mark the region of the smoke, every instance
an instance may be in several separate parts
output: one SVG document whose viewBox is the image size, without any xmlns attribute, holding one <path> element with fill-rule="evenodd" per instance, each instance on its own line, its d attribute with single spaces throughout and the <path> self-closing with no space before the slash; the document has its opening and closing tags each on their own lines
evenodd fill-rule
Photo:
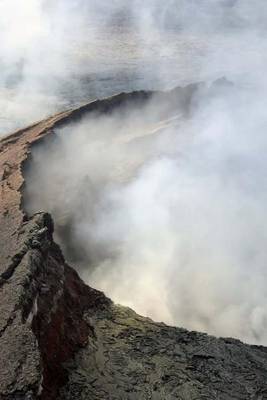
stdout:
<svg viewBox="0 0 267 400">
<path fill-rule="evenodd" d="M 156 86 L 167 87 L 204 78 L 214 78 L 224 73 L 235 85 L 218 84 L 201 88 L 195 95 L 189 114 L 178 104 L 169 111 L 165 109 L 164 97 L 156 96 L 145 105 L 116 111 L 108 115 L 91 115 L 56 132 L 52 140 L 34 149 L 30 168 L 26 177 L 27 184 L 24 200 L 28 213 L 44 209 L 50 211 L 55 218 L 57 235 L 69 260 L 77 265 L 82 276 L 89 284 L 102 290 L 116 302 L 130 306 L 140 313 L 168 323 L 221 336 L 233 336 L 249 342 L 267 344 L 266 281 L 266 265 L 267 261 L 265 212 L 267 196 L 266 177 L 266 82 L 264 75 L 266 60 L 266 5 L 263 0 L 253 4 L 249 1 L 166 1 L 164 7 L 157 1 L 141 2 L 137 0 L 131 3 L 119 1 L 114 4 L 77 1 L 77 14 L 70 8 L 70 20 L 66 19 L 65 5 L 53 16 L 57 27 L 58 15 L 64 16 L 59 26 L 68 26 L 74 15 L 83 28 L 89 14 L 94 28 L 90 51 L 96 59 L 71 70 L 73 74 L 92 64 L 105 76 L 105 61 L 108 53 L 110 59 L 117 55 L 115 72 L 131 71 L 130 76 L 139 76 L 131 82 L 134 88 Z M 62 75 L 58 65 L 74 66 L 64 62 L 71 52 L 68 43 L 66 53 L 64 47 L 59 52 L 62 62 L 56 58 L 50 70 L 56 81 Z M 114 26 L 120 27 L 124 39 L 109 49 L 104 39 L 103 32 L 117 31 L 111 38 L 116 41 L 122 38 Z M 88 50 L 87 34 L 81 47 Z M 64 41 L 59 34 L 55 49 Z M 119 88 L 116 79 L 110 90 Z M 100 43 L 105 44 L 103 52 L 99 51 Z M 79 13 L 81 4 L 85 21 Z M 66 81 L 71 74 L 66 70 Z"/>
<path fill-rule="evenodd" d="M 57 222 L 57 233 L 68 258 L 78 266 L 83 277 L 89 284 L 101 289 L 115 301 L 132 307 L 140 313 L 168 323 L 224 336 L 234 336 L 250 342 L 266 343 L 266 270 L 267 254 L 265 247 L 267 233 L 264 218 L 267 196 L 265 175 L 266 167 L 265 155 L 267 118 L 262 97 L 255 101 L 257 91 L 217 84 L 210 89 L 201 89 L 196 96 L 190 119 L 181 109 L 160 115 L 158 111 L 164 107 L 164 102 L 155 97 L 143 108 L 119 110 L 108 116 L 93 115 L 56 133 L 54 141 L 34 150 L 31 168 L 26 179 L 29 186 L 25 197 L 28 211 L 35 211 L 41 207 L 52 212 Z"/>
<path fill-rule="evenodd" d="M 142 65 L 148 49 L 146 42 L 142 42 L 133 22 L 131 2 L 122 0 L 110 2 L 106 0 L 99 1 L 69 0 L 0 0 L 0 66 L 1 70 L 0 83 L 0 134 L 5 134 L 14 129 L 61 110 L 84 102 L 88 100 L 113 94 L 119 91 L 144 87 L 143 75 L 148 75 Z"/>
<path fill-rule="evenodd" d="M 95 96 L 93 84 L 89 85 L 81 79 L 91 79 L 95 69 L 95 63 L 90 59 L 94 57 L 94 37 L 97 33 L 100 9 L 96 6 L 98 2 L 94 1 L 88 3 L 82 0 L 71 1 L 30 0 L 25 1 L 17 0 L 0 0 L 0 65 L 1 69 L 0 84 L 0 133 L 6 133 L 10 130 L 27 124 L 37 119 L 43 118 L 47 115 L 79 103 Z"/>
<path fill-rule="evenodd" d="M 143 89 L 165 89 L 203 79 L 211 79 L 225 75 L 235 75 L 241 69 L 245 75 L 251 72 L 251 66 L 260 52 L 262 65 L 266 47 L 259 52 L 259 48 L 265 42 L 261 37 L 266 30 L 265 25 L 267 9 L 265 0 L 259 0 L 256 5 L 249 1 L 220 0 L 215 2 L 208 0 L 168 0 L 163 3 L 158 0 L 139 1 L 119 0 L 114 1 L 80 0 L 0 0 L 0 136 L 48 115 L 93 99 L 104 97 L 123 91 Z M 248 65 L 239 61 L 246 59 Z M 230 62 L 225 60 L 227 54 Z M 250 36 L 247 41 L 247 31 Z"/>
</svg>

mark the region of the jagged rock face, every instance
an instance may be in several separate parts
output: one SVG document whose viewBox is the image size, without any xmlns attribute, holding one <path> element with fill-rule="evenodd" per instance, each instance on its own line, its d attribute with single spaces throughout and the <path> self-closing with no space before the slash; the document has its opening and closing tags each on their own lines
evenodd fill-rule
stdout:
<svg viewBox="0 0 267 400">
<path fill-rule="evenodd" d="M 62 364 L 74 355 L 75 351 L 86 344 L 91 330 L 93 329 L 83 317 L 84 311 L 95 307 L 100 309 L 111 302 L 102 294 L 84 285 L 74 270 L 67 266 L 59 248 L 52 240 L 53 224 L 49 214 L 40 213 L 21 225 L 18 232 L 24 239 L 22 246 L 17 254 L 13 256 L 14 263 L 8 273 L 2 273 L 1 290 L 1 354 L 0 365 L 1 377 L 0 384 L 1 396 L 9 398 L 35 398 L 39 393 L 42 399 L 57 398 L 58 388 L 66 382 L 67 376 Z"/>
<path fill-rule="evenodd" d="M 22 208 L 21 189 L 24 183 L 23 169 L 33 143 L 49 135 L 55 125 L 65 123 L 89 111 L 111 112 L 113 108 L 134 101 L 145 101 L 151 94 L 142 92 L 129 95 L 123 94 L 111 99 L 93 103 L 77 110 L 59 114 L 2 140 L 0 158 L 1 201 L 0 206 L 0 290 L 1 294 L 0 313 L 0 399 L 130 399 L 224 399 L 267 399 L 267 349 L 263 347 L 249 346 L 232 339 L 217 339 L 207 335 L 167 326 L 139 316 L 127 308 L 114 305 L 104 294 L 85 285 L 74 270 L 66 264 L 60 249 L 53 239 L 53 222 L 49 214 L 41 212 L 29 217 L 25 216 Z M 193 92 L 191 87 L 180 96 L 187 102 Z M 173 93 L 160 97 L 173 105 Z"/>
</svg>

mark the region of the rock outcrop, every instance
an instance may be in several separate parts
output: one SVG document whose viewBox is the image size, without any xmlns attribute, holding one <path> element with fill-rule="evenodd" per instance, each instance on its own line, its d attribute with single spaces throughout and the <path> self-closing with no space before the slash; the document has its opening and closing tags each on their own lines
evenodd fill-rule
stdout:
<svg viewBox="0 0 267 400">
<path fill-rule="evenodd" d="M 260 400 L 267 399 L 267 348 L 246 345 L 235 339 L 221 339 L 179 328 L 169 327 L 138 315 L 130 309 L 116 305 L 102 293 L 85 285 L 73 268 L 67 264 L 59 247 L 53 240 L 53 222 L 51 216 L 44 211 L 28 217 L 23 210 L 22 191 L 24 183 L 23 171 L 32 146 L 53 134 L 54 127 L 67 123 L 89 112 L 111 112 L 115 108 L 134 102 L 142 105 L 153 94 L 144 92 L 137 92 L 132 94 L 122 94 L 106 100 L 94 102 L 75 110 L 64 112 L 4 138 L 0 143 L 0 291 L 1 295 L 0 310 L 0 399 L 91 399 L 139 399 L 168 400 L 175 399 L 247 399 Z M 183 107 L 189 109 L 190 100 L 197 87 L 191 86 L 184 89 L 177 89 L 167 94 L 158 94 L 164 107 Z"/>
</svg>

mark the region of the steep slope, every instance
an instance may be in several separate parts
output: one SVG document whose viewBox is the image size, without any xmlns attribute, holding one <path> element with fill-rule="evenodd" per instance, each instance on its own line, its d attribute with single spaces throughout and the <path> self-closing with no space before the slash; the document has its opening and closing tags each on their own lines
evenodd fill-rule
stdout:
<svg viewBox="0 0 267 400">
<path fill-rule="evenodd" d="M 132 94 L 122 94 L 109 99 L 88 104 L 78 109 L 59 114 L 5 138 L 0 143 L 1 198 L 0 207 L 0 287 L 1 295 L 0 316 L 0 399 L 7 399 L 200 399 L 267 399 L 267 348 L 246 345 L 237 340 L 229 339 L 219 339 L 203 334 L 167 326 L 139 316 L 130 309 L 115 305 L 104 294 L 85 285 L 74 270 L 68 266 L 60 249 L 53 239 L 53 220 L 47 212 L 41 212 L 28 217 L 23 210 L 22 199 L 22 189 L 25 184 L 23 174 L 24 169 L 29 167 L 27 162 L 33 145 L 49 139 L 54 127 L 71 122 L 90 112 L 106 113 L 130 103 L 142 106 L 153 94 L 144 92 L 137 92 Z M 163 106 L 167 108 L 180 106 L 188 111 L 195 86 L 178 89 L 167 94 L 158 94 Z"/>
</svg>

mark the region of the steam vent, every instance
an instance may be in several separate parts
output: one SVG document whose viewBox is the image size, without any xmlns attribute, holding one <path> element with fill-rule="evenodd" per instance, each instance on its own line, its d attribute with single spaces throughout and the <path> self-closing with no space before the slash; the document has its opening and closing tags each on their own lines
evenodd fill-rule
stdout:
<svg viewBox="0 0 267 400">
<path fill-rule="evenodd" d="M 236 339 L 215 337 L 154 322 L 137 314 L 131 309 L 115 304 L 102 293 L 86 285 L 80 278 L 73 265 L 68 265 L 58 244 L 54 240 L 53 235 L 55 222 L 50 214 L 43 210 L 33 215 L 27 215 L 24 208 L 24 195 L 27 191 L 26 171 L 31 168 L 31 153 L 34 148 L 52 140 L 56 128 L 72 125 L 93 113 L 99 115 L 123 112 L 126 106 L 135 107 L 138 116 L 152 96 L 156 96 L 160 105 L 162 121 L 170 118 L 177 110 L 184 115 L 190 115 L 193 94 L 203 85 L 192 85 L 163 93 L 142 92 L 123 93 L 113 97 L 90 103 L 82 107 L 56 115 L 3 138 L 0 143 L 0 179 L 1 183 L 0 224 L 0 288 L 1 292 L 0 317 L 0 399 L 85 400 L 166 400 L 177 399 L 181 400 L 216 399 L 226 400 L 241 399 L 260 400 L 267 399 L 267 347 L 247 345 Z"/>
</svg>

